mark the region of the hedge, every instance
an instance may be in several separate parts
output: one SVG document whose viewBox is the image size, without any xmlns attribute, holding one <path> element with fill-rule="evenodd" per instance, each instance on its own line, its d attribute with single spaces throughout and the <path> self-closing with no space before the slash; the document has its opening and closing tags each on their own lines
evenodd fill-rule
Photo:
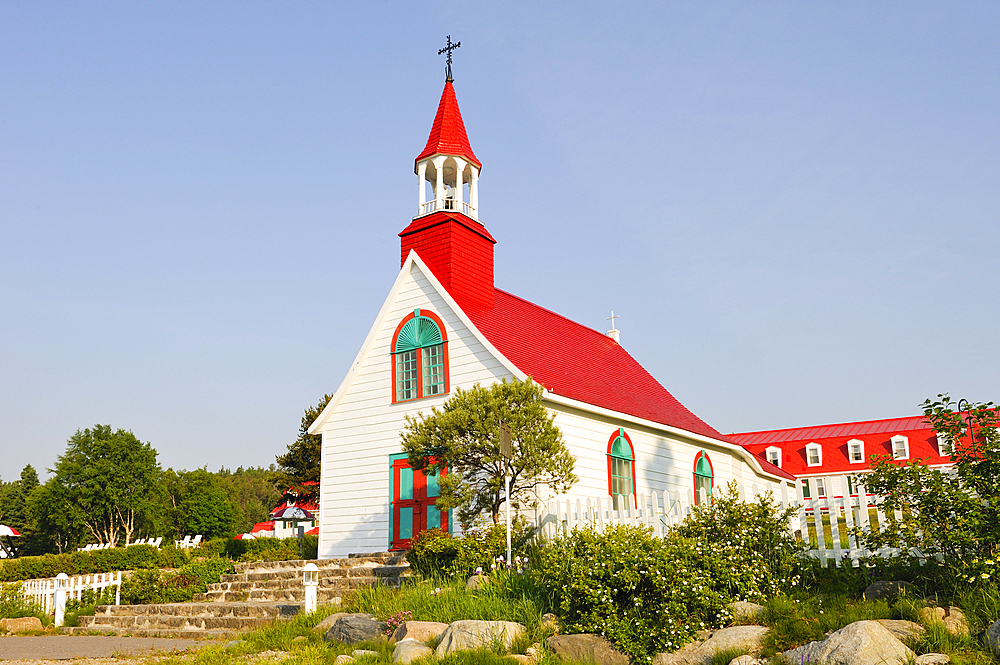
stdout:
<svg viewBox="0 0 1000 665">
<path fill-rule="evenodd" d="M 148 545 L 135 545 L 127 547 L 90 551 L 77 551 L 60 554 L 51 554 L 3 560 L 0 564 L 0 582 L 11 582 L 32 579 L 53 577 L 63 572 L 71 576 L 129 570 L 161 568 L 177 568 L 187 563 L 189 559 L 187 551 L 169 547 L 161 549 Z"/>
<path fill-rule="evenodd" d="M 279 561 L 317 558 L 318 544 L 318 536 L 305 535 L 302 542 L 302 554 L 299 553 L 299 542 L 297 538 L 278 539 L 272 538 L 263 538 L 252 540 L 237 540 L 231 539 L 226 542 L 223 554 L 236 561 L 248 562 L 253 561 Z"/>
</svg>

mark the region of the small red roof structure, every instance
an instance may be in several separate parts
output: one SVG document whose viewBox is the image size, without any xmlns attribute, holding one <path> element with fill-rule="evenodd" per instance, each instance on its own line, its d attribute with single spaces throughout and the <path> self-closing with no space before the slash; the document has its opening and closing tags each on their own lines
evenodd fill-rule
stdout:
<svg viewBox="0 0 1000 665">
<path fill-rule="evenodd" d="M 767 448 L 779 448 L 781 452 L 781 468 L 797 476 L 856 473 L 870 468 L 871 455 L 891 457 L 893 453 L 891 440 L 895 435 L 907 438 L 908 456 L 897 461 L 904 463 L 920 460 L 929 465 L 947 465 L 952 463 L 951 455 L 942 455 L 938 447 L 936 432 L 923 416 L 908 417 L 731 434 L 728 438 L 740 444 L 760 459 L 766 461 Z M 820 445 L 822 452 L 822 464 L 811 466 L 807 463 L 806 447 L 810 444 Z M 863 462 L 851 462 L 848 441 L 859 440 L 864 443 Z"/>
<path fill-rule="evenodd" d="M 255 524 L 253 528 L 250 531 L 251 534 L 262 531 L 274 531 L 275 522 L 272 520 L 267 521 Z"/>
<path fill-rule="evenodd" d="M 489 341 L 518 368 L 554 394 L 681 429 L 729 443 L 733 442 L 704 422 L 680 403 L 619 344 L 606 335 L 496 288 L 493 309 L 468 312 L 470 319 Z"/>
<path fill-rule="evenodd" d="M 448 81 L 445 86 L 426 146 L 422 152 L 416 157 L 415 163 L 434 154 L 458 155 L 473 163 L 477 168 L 481 169 L 481 163 L 473 152 L 464 125 L 452 82 Z"/>
<path fill-rule="evenodd" d="M 319 526 L 317 526 L 312 528 L 305 532 L 305 535 L 319 535 Z"/>
</svg>

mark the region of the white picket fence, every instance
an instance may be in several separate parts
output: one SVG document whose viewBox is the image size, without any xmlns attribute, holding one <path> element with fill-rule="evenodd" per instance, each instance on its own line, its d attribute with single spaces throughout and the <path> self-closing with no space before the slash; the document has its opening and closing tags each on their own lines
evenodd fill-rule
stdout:
<svg viewBox="0 0 1000 665">
<path fill-rule="evenodd" d="M 110 587 L 115 587 L 115 604 L 120 605 L 120 592 L 122 580 L 122 570 L 115 573 L 102 573 L 69 577 L 67 581 L 67 599 L 74 598 L 81 601 L 83 590 L 89 590 L 99 592 Z M 22 581 L 22 593 L 27 599 L 43 608 L 46 613 L 52 613 L 54 609 L 54 596 L 57 582 L 57 578 L 46 578 Z"/>
<path fill-rule="evenodd" d="M 849 495 L 847 476 L 825 478 L 824 488 L 826 496 L 804 499 L 800 485 L 796 496 L 791 496 L 786 485 L 782 484 L 782 497 L 775 497 L 779 507 L 794 506 L 798 510 L 788 527 L 802 540 L 809 543 L 807 554 L 824 562 L 832 561 L 838 568 L 845 560 L 857 567 L 861 558 L 873 554 L 887 556 L 899 553 L 899 548 L 884 548 L 875 553 L 860 547 L 854 534 L 855 527 L 865 530 L 876 530 L 887 522 L 885 515 L 874 503 L 875 496 L 866 492 L 863 486 L 856 487 L 854 495 Z M 654 536 L 660 537 L 671 527 L 679 524 L 690 514 L 695 504 L 693 489 L 683 493 L 677 490 L 625 496 L 560 496 L 545 503 L 536 511 L 535 525 L 542 536 L 548 538 L 577 527 L 590 527 L 602 533 L 606 525 L 621 523 L 652 528 Z M 748 487 L 737 482 L 738 495 L 746 501 L 767 490 L 753 483 Z M 710 498 L 703 488 L 698 502 L 706 502 Z"/>
</svg>

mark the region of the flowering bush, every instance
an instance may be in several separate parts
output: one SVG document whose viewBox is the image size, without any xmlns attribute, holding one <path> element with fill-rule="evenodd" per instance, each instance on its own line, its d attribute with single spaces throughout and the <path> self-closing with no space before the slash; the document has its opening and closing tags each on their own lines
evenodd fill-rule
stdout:
<svg viewBox="0 0 1000 665">
<path fill-rule="evenodd" d="M 469 576 L 478 568 L 495 570 L 506 554 L 506 530 L 503 524 L 491 524 L 484 526 L 474 526 L 466 530 L 461 536 L 455 537 L 439 529 L 426 530 L 413 538 L 407 558 L 411 568 L 426 578 L 435 577 Z M 521 558 L 514 561 L 526 561 L 526 545 L 532 530 L 522 518 L 512 523 L 512 546 Z"/>
<path fill-rule="evenodd" d="M 607 527 L 602 535 L 588 529 L 573 531 L 538 551 L 529 576 L 546 591 L 569 632 L 592 632 L 602 634 L 636 662 L 650 661 L 657 653 L 682 647 L 699 629 L 723 625 L 730 619 L 726 605 L 737 599 L 761 600 L 797 584 L 796 559 L 800 549 L 788 531 L 788 514 L 776 508 L 767 496 L 750 503 L 740 502 L 733 485 L 725 492 L 717 492 L 712 504 L 697 508 L 684 522 L 661 539 L 653 537 L 649 529 L 622 525 Z"/>
<path fill-rule="evenodd" d="M 384 634 L 388 637 L 391 637 L 399 627 L 412 619 L 412 612 L 405 610 L 396 613 L 386 619 L 387 628 Z"/>
</svg>

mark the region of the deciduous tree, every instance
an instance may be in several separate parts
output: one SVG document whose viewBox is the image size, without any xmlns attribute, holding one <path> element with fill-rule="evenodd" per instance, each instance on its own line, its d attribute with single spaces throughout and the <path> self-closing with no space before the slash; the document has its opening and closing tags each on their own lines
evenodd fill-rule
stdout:
<svg viewBox="0 0 1000 665">
<path fill-rule="evenodd" d="M 419 414 L 416 418 L 407 417 L 406 427 L 401 434 L 403 448 L 412 467 L 435 473 L 447 469 L 447 473 L 439 478 L 441 495 L 436 504 L 443 509 L 456 509 L 460 522 L 468 525 L 480 514 L 488 513 L 496 524 L 505 499 L 504 476 L 505 459 L 500 450 L 500 424 L 505 423 L 510 427 L 513 453 L 510 469 L 511 505 L 517 508 L 534 504 L 534 490 L 543 485 L 557 492 L 564 492 L 577 481 L 573 471 L 574 461 L 542 400 L 542 388 L 531 381 L 505 381 L 487 387 L 475 386 L 468 390 L 457 389 L 441 408 L 434 407 L 428 415 Z"/>
</svg>

